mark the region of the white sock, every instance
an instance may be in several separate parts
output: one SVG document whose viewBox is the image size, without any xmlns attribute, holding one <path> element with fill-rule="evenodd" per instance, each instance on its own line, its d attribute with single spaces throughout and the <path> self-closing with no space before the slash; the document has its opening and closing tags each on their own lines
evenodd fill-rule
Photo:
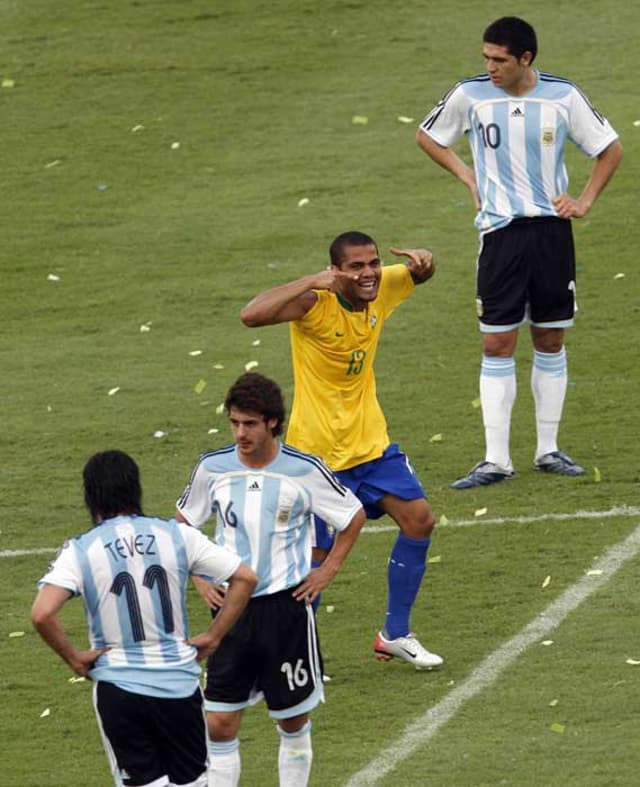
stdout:
<svg viewBox="0 0 640 787">
<path fill-rule="evenodd" d="M 239 747 L 239 740 L 236 738 L 230 741 L 218 742 L 208 740 L 209 763 L 208 778 L 209 787 L 237 787 L 239 783 L 241 766 Z"/>
<path fill-rule="evenodd" d="M 311 722 L 307 721 L 300 730 L 294 733 L 285 733 L 278 724 L 278 731 L 280 735 L 280 743 L 278 760 L 279 770 L 279 787 L 306 787 L 309 779 L 313 757 L 311 739 Z"/>
<path fill-rule="evenodd" d="M 494 463 L 508 470 L 513 470 L 509 448 L 511 414 L 516 395 L 516 369 L 514 357 L 490 357 L 483 354 L 480 377 L 480 394 L 486 442 L 486 461 Z"/>
<path fill-rule="evenodd" d="M 550 452 L 558 451 L 557 438 L 568 381 L 566 352 L 564 347 L 557 353 L 542 353 L 534 350 L 533 364 L 531 376 L 531 385 L 535 403 L 537 438 L 536 459 Z"/>
</svg>

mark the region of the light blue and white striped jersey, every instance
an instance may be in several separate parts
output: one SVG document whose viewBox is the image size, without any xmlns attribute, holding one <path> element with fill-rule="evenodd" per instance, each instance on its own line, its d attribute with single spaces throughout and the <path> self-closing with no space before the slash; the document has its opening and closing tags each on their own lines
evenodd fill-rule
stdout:
<svg viewBox="0 0 640 787">
<path fill-rule="evenodd" d="M 272 462 L 259 470 L 242 464 L 235 445 L 202 455 L 184 492 L 177 502 L 178 511 L 194 526 L 201 528 L 215 511 L 216 515 L 215 542 L 237 553 L 258 575 L 258 583 L 253 596 L 272 594 L 297 585 L 307 576 L 311 567 L 311 551 L 315 535 L 313 514 L 317 514 L 337 530 L 344 530 L 362 505 L 350 490 L 344 487 L 321 460 L 280 443 L 278 454 Z"/>
<path fill-rule="evenodd" d="M 67 541 L 39 584 L 49 584 L 64 588 L 84 599 L 92 648 L 110 647 L 109 651 L 100 657 L 89 674 L 92 679 L 108 681 L 127 691 L 153 696 L 178 698 L 191 696 L 197 687 L 200 668 L 196 660 L 196 650 L 185 642 L 189 635 L 185 601 L 188 578 L 193 574 L 224 581 L 236 571 L 240 563 L 238 556 L 211 543 L 203 534 L 183 523 L 139 516 L 119 516 L 102 522 L 84 534 Z"/>
<path fill-rule="evenodd" d="M 469 135 L 481 205 L 475 223 L 481 234 L 507 225 L 513 218 L 557 215 L 552 204 L 552 199 L 568 190 L 568 176 L 564 160 L 564 147 L 567 139 L 571 140 L 588 156 L 595 157 L 616 140 L 618 135 L 575 84 L 563 78 L 536 71 L 536 86 L 524 96 L 513 96 L 491 82 L 486 74 L 458 82 L 429 113 L 420 125 L 420 129 L 444 147 L 449 147 L 465 134 Z"/>
</svg>

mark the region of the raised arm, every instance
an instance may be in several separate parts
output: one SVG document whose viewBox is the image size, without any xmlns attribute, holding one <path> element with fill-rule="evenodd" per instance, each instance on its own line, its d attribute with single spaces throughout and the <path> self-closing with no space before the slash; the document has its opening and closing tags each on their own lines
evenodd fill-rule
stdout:
<svg viewBox="0 0 640 787">
<path fill-rule="evenodd" d="M 420 148 L 436 163 L 459 179 L 469 189 L 475 209 L 480 211 L 480 203 L 475 175 L 474 171 L 464 163 L 456 153 L 450 148 L 440 145 L 420 128 L 417 134 L 416 141 Z"/>
</svg>

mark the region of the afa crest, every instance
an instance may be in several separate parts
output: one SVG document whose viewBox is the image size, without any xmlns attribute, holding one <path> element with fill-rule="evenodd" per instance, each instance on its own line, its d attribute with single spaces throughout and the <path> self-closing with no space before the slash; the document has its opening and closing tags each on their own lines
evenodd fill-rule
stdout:
<svg viewBox="0 0 640 787">
<path fill-rule="evenodd" d="M 542 128 L 541 141 L 542 145 L 546 146 L 550 146 L 555 144 L 555 130 L 552 128 Z"/>
</svg>

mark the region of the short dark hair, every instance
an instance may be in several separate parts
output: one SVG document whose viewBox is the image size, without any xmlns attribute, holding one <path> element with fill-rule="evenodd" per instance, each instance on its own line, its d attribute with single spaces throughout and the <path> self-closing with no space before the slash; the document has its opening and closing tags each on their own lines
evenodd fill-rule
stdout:
<svg viewBox="0 0 640 787">
<path fill-rule="evenodd" d="M 374 239 L 370 236 L 362 232 L 356 231 L 349 231 L 341 234 L 334 239 L 330 246 L 329 250 L 330 260 L 333 265 L 340 266 L 342 259 L 345 246 L 359 246 L 374 245 L 377 250 L 377 245 Z"/>
<path fill-rule="evenodd" d="M 535 59 L 537 52 L 537 40 L 535 30 L 529 23 L 518 17 L 502 17 L 489 25 L 485 30 L 483 36 L 483 42 L 506 47 L 509 53 L 519 60 L 526 51 L 532 53 L 531 63 Z"/>
<path fill-rule="evenodd" d="M 108 450 L 94 455 L 88 460 L 83 470 L 84 492 L 84 499 L 93 521 L 97 522 L 120 515 L 142 515 L 141 502 L 142 493 L 138 466 L 130 456 L 120 450 Z"/>
<path fill-rule="evenodd" d="M 286 413 L 281 389 L 274 381 L 258 373 L 250 372 L 239 377 L 229 390 L 224 401 L 224 406 L 228 414 L 233 406 L 244 412 L 256 413 L 262 416 L 265 421 L 273 419 L 277 420 L 276 426 L 271 430 L 274 437 L 282 433 Z"/>
</svg>

